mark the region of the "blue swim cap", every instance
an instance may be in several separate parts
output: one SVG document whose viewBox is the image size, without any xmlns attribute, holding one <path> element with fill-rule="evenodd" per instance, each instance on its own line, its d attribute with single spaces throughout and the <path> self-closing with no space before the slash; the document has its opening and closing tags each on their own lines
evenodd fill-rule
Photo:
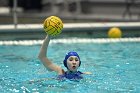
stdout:
<svg viewBox="0 0 140 93">
<path fill-rule="evenodd" d="M 71 56 L 77 56 L 79 59 L 79 67 L 81 64 L 80 57 L 79 56 L 76 52 L 72 51 L 67 53 L 63 62 L 64 66 L 67 67 L 67 59 Z"/>
</svg>

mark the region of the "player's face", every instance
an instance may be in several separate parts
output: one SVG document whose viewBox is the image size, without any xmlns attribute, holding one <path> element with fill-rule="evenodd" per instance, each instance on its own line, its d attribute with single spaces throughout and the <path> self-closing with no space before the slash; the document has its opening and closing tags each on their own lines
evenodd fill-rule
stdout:
<svg viewBox="0 0 140 93">
<path fill-rule="evenodd" d="M 70 56 L 67 60 L 67 66 L 69 70 L 74 72 L 75 70 L 76 72 L 79 66 L 79 62 L 80 62 L 78 57 L 76 56 Z"/>
</svg>

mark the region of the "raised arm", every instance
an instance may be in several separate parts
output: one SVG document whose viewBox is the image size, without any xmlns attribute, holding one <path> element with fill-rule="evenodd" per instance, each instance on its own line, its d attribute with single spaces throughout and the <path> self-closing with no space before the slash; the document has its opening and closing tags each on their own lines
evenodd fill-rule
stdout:
<svg viewBox="0 0 140 93">
<path fill-rule="evenodd" d="M 50 36 L 48 35 L 47 35 L 43 42 L 42 46 L 41 47 L 40 52 L 38 56 L 38 57 L 43 64 L 48 70 L 55 71 L 59 74 L 60 74 L 60 75 L 64 73 L 64 70 L 59 66 L 53 63 L 48 59 L 47 55 L 47 51 L 50 40 Z"/>
</svg>

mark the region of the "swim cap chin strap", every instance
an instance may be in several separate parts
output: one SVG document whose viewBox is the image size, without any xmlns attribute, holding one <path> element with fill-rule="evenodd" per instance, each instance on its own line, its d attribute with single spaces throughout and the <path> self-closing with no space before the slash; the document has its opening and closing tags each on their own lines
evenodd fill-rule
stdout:
<svg viewBox="0 0 140 93">
<path fill-rule="evenodd" d="M 72 51 L 67 53 L 63 62 L 64 66 L 67 68 L 68 68 L 67 65 L 67 59 L 71 56 L 77 56 L 79 59 L 79 65 L 80 67 L 81 63 L 79 55 L 75 52 Z"/>
</svg>

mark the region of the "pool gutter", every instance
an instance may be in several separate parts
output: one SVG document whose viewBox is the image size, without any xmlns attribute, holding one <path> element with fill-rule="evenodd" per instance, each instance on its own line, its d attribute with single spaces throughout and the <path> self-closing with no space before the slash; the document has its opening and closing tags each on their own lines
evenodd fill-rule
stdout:
<svg viewBox="0 0 140 93">
<path fill-rule="evenodd" d="M 55 38 L 60 38 L 75 37 L 79 37 L 102 38 L 108 38 L 107 33 L 109 29 L 109 28 L 114 27 L 118 27 L 122 30 L 123 36 L 124 37 L 140 37 L 140 22 L 104 22 L 106 23 L 102 22 L 103 23 L 99 22 L 101 23 L 66 23 L 64 24 L 64 28 L 61 35 L 60 35 Z M 0 40 L 27 40 L 27 39 L 31 40 L 38 39 L 42 39 L 44 38 L 46 34 L 43 30 L 43 28 L 42 24 L 18 24 L 16 29 L 15 30 L 14 25 L 0 25 Z"/>
</svg>

